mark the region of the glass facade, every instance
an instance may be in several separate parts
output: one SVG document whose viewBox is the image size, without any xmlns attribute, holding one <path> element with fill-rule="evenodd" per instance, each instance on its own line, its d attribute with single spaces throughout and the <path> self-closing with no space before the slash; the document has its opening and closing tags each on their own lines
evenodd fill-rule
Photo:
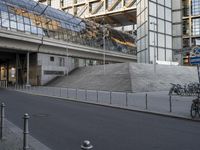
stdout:
<svg viewBox="0 0 200 150">
<path fill-rule="evenodd" d="M 10 30 L 27 34 L 32 34 L 41 37 L 46 37 L 64 41 L 71 42 L 78 44 L 89 46 L 102 49 L 103 47 L 103 26 L 100 25 L 93 22 L 78 18 L 74 16 L 52 8 L 36 2 L 31 0 L 0 0 L 0 29 Z M 106 26 L 106 49 L 119 52 L 130 54 L 136 54 L 136 50 L 135 39 L 131 36 L 122 32 L 114 30 Z"/>
<path fill-rule="evenodd" d="M 146 63 L 154 63 L 154 58 L 156 55 L 156 60 L 159 61 L 172 61 L 172 7 L 171 0 L 138 0 L 137 5 L 137 23 L 138 27 L 137 32 L 138 60 L 139 62 Z M 156 54 L 153 54 L 155 50 Z"/>
<path fill-rule="evenodd" d="M 192 15 L 200 15 L 200 0 L 192 0 Z"/>
<path fill-rule="evenodd" d="M 200 18 L 195 18 L 197 19 L 192 19 L 192 35 L 195 36 L 200 36 Z"/>
</svg>

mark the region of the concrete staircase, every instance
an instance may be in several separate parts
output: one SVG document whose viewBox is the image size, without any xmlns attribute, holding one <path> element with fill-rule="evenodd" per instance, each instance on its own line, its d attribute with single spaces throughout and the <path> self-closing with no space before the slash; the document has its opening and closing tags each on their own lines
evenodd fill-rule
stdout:
<svg viewBox="0 0 200 150">
<path fill-rule="evenodd" d="M 128 63 L 122 64 L 112 64 L 106 65 L 105 70 L 105 75 L 104 72 L 104 67 L 102 66 L 95 66 L 83 67 L 76 70 L 70 75 L 69 76 L 65 76 L 58 78 L 52 82 L 47 85 L 49 86 L 66 87 L 84 89 L 104 90 L 109 91 L 131 91 L 131 81 L 129 71 L 129 65 Z"/>
<path fill-rule="evenodd" d="M 197 74 L 196 67 L 169 66 L 161 65 L 157 65 L 156 70 L 156 75 L 154 72 L 154 66 L 150 64 L 125 63 L 119 64 L 112 64 L 106 65 L 105 74 L 104 73 L 103 66 L 97 66 L 83 67 L 76 70 L 68 76 L 59 77 L 47 85 L 49 86 L 64 87 L 84 89 L 102 90 L 111 91 L 143 92 L 152 91 L 160 91 L 167 90 L 171 87 L 170 83 L 177 83 L 182 84 L 190 82 L 197 82 L 198 80 Z"/>
</svg>

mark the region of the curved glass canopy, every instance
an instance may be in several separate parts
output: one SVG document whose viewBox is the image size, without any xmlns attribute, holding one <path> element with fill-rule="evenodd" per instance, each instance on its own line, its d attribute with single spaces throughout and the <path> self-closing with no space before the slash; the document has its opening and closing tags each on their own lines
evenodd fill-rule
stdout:
<svg viewBox="0 0 200 150">
<path fill-rule="evenodd" d="M 134 55 L 136 54 L 136 50 L 135 39 L 131 35 L 103 26 L 87 20 L 78 18 L 74 16 L 59 10 L 53 8 L 49 6 L 44 5 L 31 0 L 0 0 L 0 27 L 9 30 L 26 33 L 27 34 L 32 34 L 43 37 L 43 36 L 57 39 L 93 47 L 98 48 L 103 48 L 103 35 L 105 35 L 106 40 L 105 45 L 106 49 Z"/>
</svg>

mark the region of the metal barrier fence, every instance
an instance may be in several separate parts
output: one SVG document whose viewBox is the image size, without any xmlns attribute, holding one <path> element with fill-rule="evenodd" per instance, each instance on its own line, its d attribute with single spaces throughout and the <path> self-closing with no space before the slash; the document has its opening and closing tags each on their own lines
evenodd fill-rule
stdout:
<svg viewBox="0 0 200 150">
<path fill-rule="evenodd" d="M 106 105 L 117 107 L 120 107 L 130 109 L 146 110 L 159 112 L 166 113 L 172 112 L 178 114 L 182 114 L 186 116 L 190 115 L 189 114 L 192 101 L 193 97 L 181 97 L 175 96 L 173 97 L 169 96 L 167 91 L 161 92 L 136 93 L 122 92 L 98 91 L 96 90 L 74 89 L 72 88 L 65 88 L 37 86 L 28 87 L 26 86 L 14 86 L 15 90 L 18 90 L 23 91 L 29 93 L 49 96 L 68 99 L 77 101 L 93 103 L 97 104 Z"/>
<path fill-rule="evenodd" d="M 7 88 L 7 80 L 0 80 L 0 88 Z"/>
</svg>

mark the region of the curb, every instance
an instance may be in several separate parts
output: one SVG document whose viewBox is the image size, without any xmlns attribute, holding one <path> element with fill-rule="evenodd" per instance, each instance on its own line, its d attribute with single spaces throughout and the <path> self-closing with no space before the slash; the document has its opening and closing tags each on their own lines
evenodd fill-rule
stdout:
<svg viewBox="0 0 200 150">
<path fill-rule="evenodd" d="M 200 119 L 193 119 L 189 117 L 185 117 L 180 115 L 175 115 L 167 113 L 165 113 L 154 111 L 145 110 L 134 108 L 130 108 L 121 106 L 106 104 L 101 104 L 96 102 L 84 101 L 79 100 L 70 98 L 65 98 L 56 96 L 52 96 L 41 94 L 30 93 L 25 91 L 13 90 L 19 92 L 33 95 L 38 96 L 48 97 L 52 98 L 56 98 L 62 100 L 75 102 L 89 104 L 94 105 L 107 107 L 119 109 L 130 111 L 140 112 L 143 113 L 147 113 L 149 114 L 162 116 L 167 117 L 175 118 L 185 120 L 197 122 L 200 122 Z"/>
</svg>

